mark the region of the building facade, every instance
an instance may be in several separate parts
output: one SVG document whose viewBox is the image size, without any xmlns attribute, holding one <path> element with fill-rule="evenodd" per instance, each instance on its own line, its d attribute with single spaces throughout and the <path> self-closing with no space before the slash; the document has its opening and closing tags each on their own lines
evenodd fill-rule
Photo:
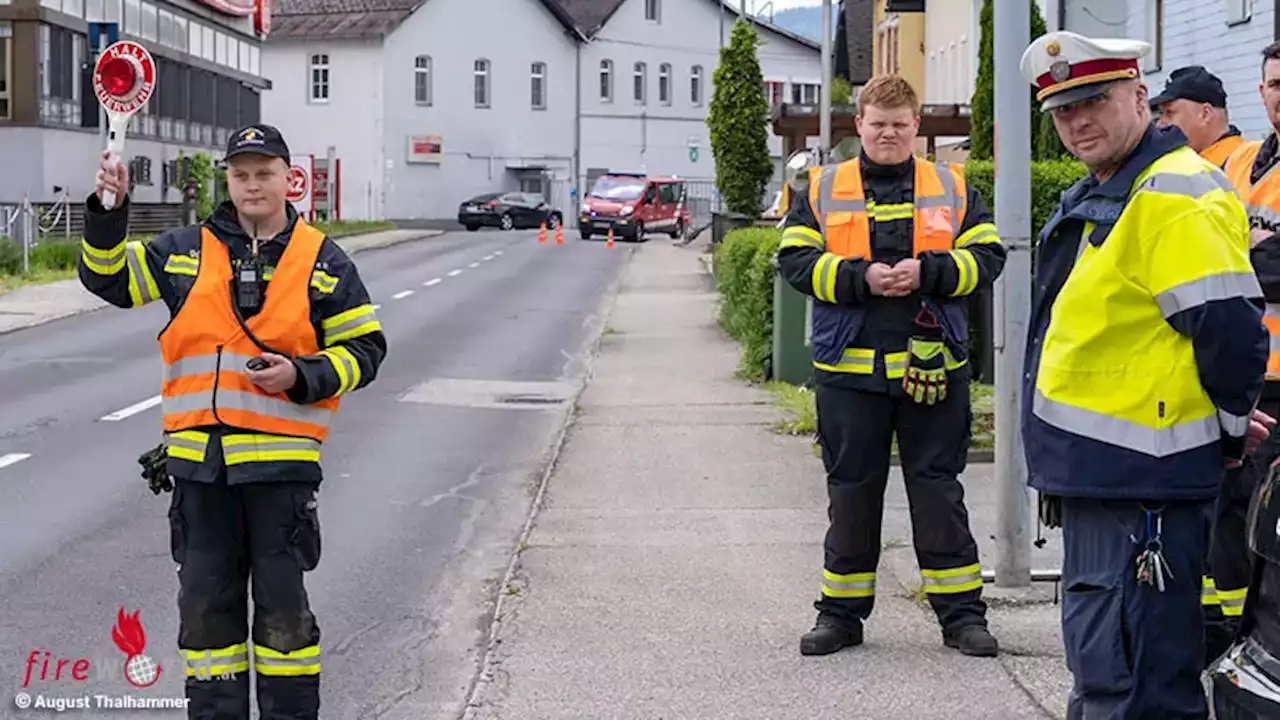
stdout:
<svg viewBox="0 0 1280 720">
<path fill-rule="evenodd" d="M 583 189 L 603 171 L 630 171 L 711 181 L 715 174 L 705 121 L 721 42 L 727 43 L 738 14 L 718 0 L 492 0 L 285 0 L 275 11 L 275 28 L 263 51 L 263 70 L 275 86 L 263 99 L 263 115 L 281 128 L 300 153 L 325 154 L 330 146 L 341 161 L 340 207 L 345 218 L 445 219 L 455 217 L 459 203 L 479 193 L 512 190 L 540 193 L 572 219 Z M 759 56 L 767 90 L 816 100 L 821 63 L 817 44 L 761 22 Z M 772 137 L 771 148 L 780 165 L 781 141 Z M 482 31 L 459 32 L 457 28 L 486 28 Z"/>
<path fill-rule="evenodd" d="M 90 22 L 117 22 L 119 37 L 145 45 L 156 63 L 156 88 L 150 100 L 129 125 L 124 154 L 133 171 L 132 201 L 143 204 L 182 202 L 178 179 L 167 170 L 179 156 L 203 152 L 219 156 L 230 132 L 238 125 L 258 121 L 261 91 L 271 86 L 260 71 L 260 41 L 270 22 L 250 0 L 10 0 L 0 3 L 0 152 L 7 167 L 22 170 L 0 174 L 0 203 L 15 203 L 27 198 L 36 203 L 54 203 L 62 188 L 76 204 L 91 192 L 101 150 L 105 148 L 99 127 L 99 108 L 92 86 L 93 47 L 89 37 Z"/>
<path fill-rule="evenodd" d="M 1228 116 L 1248 140 L 1263 139 L 1272 129 L 1264 111 L 1258 89 L 1261 82 L 1262 51 L 1276 36 L 1274 0 L 1129 0 L 1110 11 L 1113 19 L 1126 22 L 1128 36 L 1147 40 L 1153 47 L 1143 66 L 1146 82 L 1153 96 L 1162 89 L 1170 72 L 1186 65 L 1202 65 L 1222 79 L 1228 95 Z M 1067 9 L 1077 9 L 1068 1 Z"/>
<path fill-rule="evenodd" d="M 925 35 L 927 12 L 895 12 L 888 9 L 889 0 L 876 0 L 874 19 L 875 29 L 873 51 L 873 75 L 897 74 L 907 80 L 920 98 L 924 99 L 926 90 Z M 968 0 L 950 0 L 946 5 L 964 2 Z M 940 4 L 931 2 L 927 8 Z"/>
</svg>

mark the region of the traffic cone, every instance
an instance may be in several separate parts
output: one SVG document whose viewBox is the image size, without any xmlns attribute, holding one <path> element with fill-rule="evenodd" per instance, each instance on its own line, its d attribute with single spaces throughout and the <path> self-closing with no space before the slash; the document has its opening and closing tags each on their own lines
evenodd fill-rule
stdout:
<svg viewBox="0 0 1280 720">
<path fill-rule="evenodd" d="M 557 223 L 554 235 L 554 240 L 557 245 L 564 245 L 563 228 L 562 223 Z"/>
<path fill-rule="evenodd" d="M 548 239 L 547 236 L 547 230 L 546 223 L 542 222 L 540 226 L 540 230 L 538 238 L 539 243 L 546 244 Z"/>
<path fill-rule="evenodd" d="M 606 246 L 610 248 L 614 247 L 614 232 L 611 226 L 608 231 L 607 237 Z"/>
</svg>

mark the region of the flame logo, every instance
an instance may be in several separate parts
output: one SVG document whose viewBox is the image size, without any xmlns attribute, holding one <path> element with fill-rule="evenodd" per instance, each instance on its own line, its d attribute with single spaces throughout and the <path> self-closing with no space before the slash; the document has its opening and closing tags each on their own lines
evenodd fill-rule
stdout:
<svg viewBox="0 0 1280 720">
<path fill-rule="evenodd" d="M 139 688 L 149 687 L 158 681 L 162 670 L 161 666 L 144 654 L 146 643 L 145 631 L 139 618 L 140 610 L 136 610 L 131 614 L 126 614 L 124 608 L 119 607 L 117 621 L 111 633 L 114 643 L 126 656 L 124 668 L 125 679 L 132 685 Z"/>
</svg>

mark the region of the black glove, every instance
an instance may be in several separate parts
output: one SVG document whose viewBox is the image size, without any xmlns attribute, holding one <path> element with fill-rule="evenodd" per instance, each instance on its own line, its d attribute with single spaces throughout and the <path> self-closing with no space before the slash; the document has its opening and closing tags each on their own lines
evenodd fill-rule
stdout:
<svg viewBox="0 0 1280 720">
<path fill-rule="evenodd" d="M 1040 520 L 1044 526 L 1051 529 L 1061 527 L 1062 505 L 1060 497 L 1040 494 L 1039 497 L 1039 516 Z"/>
<path fill-rule="evenodd" d="M 167 455 L 165 443 L 142 454 L 137 460 L 143 469 L 141 475 L 148 483 L 148 487 L 154 494 L 158 495 L 162 492 L 168 492 L 173 490 L 173 482 L 167 471 Z"/>
</svg>

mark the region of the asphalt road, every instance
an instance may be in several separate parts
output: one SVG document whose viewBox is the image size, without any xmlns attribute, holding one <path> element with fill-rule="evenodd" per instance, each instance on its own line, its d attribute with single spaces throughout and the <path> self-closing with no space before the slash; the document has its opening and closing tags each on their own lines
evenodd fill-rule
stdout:
<svg viewBox="0 0 1280 720">
<path fill-rule="evenodd" d="M 323 455 L 326 477 L 319 500 L 324 556 L 308 582 L 324 638 L 323 718 L 451 718 L 460 715 L 488 630 L 488 614 L 570 404 L 538 399 L 546 391 L 561 399 L 583 378 L 585 353 L 602 330 L 601 314 L 632 247 L 566 239 L 565 246 L 539 245 L 533 232 L 451 233 L 355 256 L 389 337 L 389 354 L 376 383 L 346 399 Z M 137 310 L 106 309 L 0 338 L 0 717 L 17 716 L 12 697 L 23 689 L 30 652 L 38 652 L 30 693 L 67 696 L 131 693 L 139 697 L 181 697 L 181 673 L 176 646 L 176 571 L 169 553 L 168 495 L 153 497 L 138 474 L 137 455 L 160 441 L 159 362 L 154 338 L 168 315 L 160 303 Z M 123 680 L 123 655 L 110 636 L 120 606 L 138 611 L 147 635 L 146 653 L 163 666 L 159 683 L 133 692 Z M 111 712 L 108 717 L 185 717 L 183 711 Z M 78 658 L 89 659 L 88 680 L 70 676 Z M 485 401 L 494 392 L 528 400 L 527 404 Z M 52 679 L 59 659 L 67 659 L 60 681 Z M 38 679 L 47 650 L 49 680 Z M 437 392 L 424 382 L 452 379 Z"/>
</svg>

